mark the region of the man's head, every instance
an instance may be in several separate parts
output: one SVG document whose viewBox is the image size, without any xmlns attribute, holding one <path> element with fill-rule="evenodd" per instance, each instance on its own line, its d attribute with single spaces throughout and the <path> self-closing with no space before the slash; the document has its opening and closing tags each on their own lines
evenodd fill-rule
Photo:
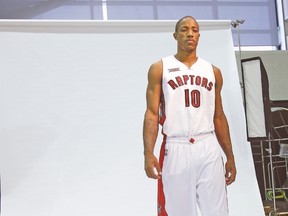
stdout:
<svg viewBox="0 0 288 216">
<path fill-rule="evenodd" d="M 178 20 L 175 26 L 175 32 L 177 32 L 178 31 L 182 21 L 188 18 L 191 19 L 195 20 L 197 22 L 195 18 L 191 16 L 187 15 L 189 16 L 185 16 Z"/>
<path fill-rule="evenodd" d="M 179 20 L 178 21 L 175 26 L 175 31 L 173 35 L 175 39 L 176 40 L 177 40 L 179 48 L 182 49 L 187 50 L 185 51 L 193 50 L 197 47 L 200 35 L 199 30 L 199 25 L 195 18 L 194 18 L 191 16 L 185 16 Z"/>
</svg>

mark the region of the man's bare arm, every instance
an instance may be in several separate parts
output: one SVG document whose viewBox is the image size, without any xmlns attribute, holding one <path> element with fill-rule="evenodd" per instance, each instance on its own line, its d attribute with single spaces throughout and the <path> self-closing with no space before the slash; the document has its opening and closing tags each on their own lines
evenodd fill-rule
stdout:
<svg viewBox="0 0 288 216">
<path fill-rule="evenodd" d="M 157 159 L 154 154 L 154 149 L 158 134 L 159 120 L 159 110 L 161 90 L 162 74 L 162 62 L 157 62 L 150 67 L 148 74 L 148 83 L 146 93 L 146 100 L 147 106 L 144 118 L 143 131 L 144 156 L 145 160 L 145 169 L 146 175 L 150 178 L 156 179 L 160 178 L 161 172 L 159 164 Z M 156 167 L 157 173 L 154 171 Z"/>
<path fill-rule="evenodd" d="M 227 160 L 225 167 L 226 171 L 225 175 L 226 179 L 226 184 L 228 185 L 234 182 L 236 177 L 236 170 L 233 151 L 232 149 L 232 145 L 230 135 L 228 122 L 222 106 L 221 91 L 223 83 L 223 79 L 221 73 L 221 72 L 218 68 L 214 67 L 214 72 L 216 81 L 215 90 L 215 108 L 214 121 L 215 131 L 218 141 L 226 156 Z"/>
</svg>

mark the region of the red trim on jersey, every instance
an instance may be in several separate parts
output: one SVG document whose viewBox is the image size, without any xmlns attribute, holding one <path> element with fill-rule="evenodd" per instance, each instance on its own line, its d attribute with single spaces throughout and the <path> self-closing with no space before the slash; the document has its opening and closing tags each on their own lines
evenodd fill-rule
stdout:
<svg viewBox="0 0 288 216">
<path fill-rule="evenodd" d="M 166 119 L 165 107 L 165 103 L 163 91 L 161 91 L 160 101 L 160 105 L 159 109 L 160 113 L 159 123 L 162 127 L 163 126 Z"/>
<path fill-rule="evenodd" d="M 165 195 L 163 189 L 163 187 L 162 178 L 160 179 L 158 179 L 158 204 L 157 206 L 158 216 L 168 216 L 168 215 L 165 208 Z M 159 160 L 159 164 L 162 171 L 163 165 L 163 164 L 165 153 L 166 137 L 165 135 L 161 146 Z"/>
</svg>

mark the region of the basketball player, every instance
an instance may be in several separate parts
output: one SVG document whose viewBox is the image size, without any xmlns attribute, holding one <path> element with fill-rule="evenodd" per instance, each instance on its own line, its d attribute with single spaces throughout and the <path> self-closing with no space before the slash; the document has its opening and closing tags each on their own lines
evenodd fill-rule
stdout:
<svg viewBox="0 0 288 216">
<path fill-rule="evenodd" d="M 143 130 L 145 165 L 145 171 L 149 178 L 158 179 L 158 216 L 197 216 L 197 205 L 203 216 L 229 216 L 226 192 L 226 186 L 234 182 L 236 175 L 236 170 L 227 120 L 222 107 L 222 103 L 220 94 L 223 82 L 221 73 L 218 68 L 197 56 L 196 51 L 200 35 L 198 22 L 192 16 L 185 16 L 177 22 L 173 36 L 177 42 L 177 54 L 166 57 L 151 65 L 148 74 L 148 83 L 146 95 L 147 103 L 147 108 L 145 113 Z M 157 136 L 159 123 L 161 124 L 164 137 L 159 160 L 154 156 L 154 149 Z M 221 147 L 226 157 L 226 163 L 224 167 L 221 155 Z"/>
</svg>

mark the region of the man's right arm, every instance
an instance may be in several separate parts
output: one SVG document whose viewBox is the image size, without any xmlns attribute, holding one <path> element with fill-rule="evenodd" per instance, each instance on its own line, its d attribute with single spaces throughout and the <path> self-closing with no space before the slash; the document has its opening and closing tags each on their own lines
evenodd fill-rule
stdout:
<svg viewBox="0 0 288 216">
<path fill-rule="evenodd" d="M 161 92 L 162 72 L 162 62 L 160 61 L 153 64 L 150 68 L 148 74 L 148 83 L 146 93 L 146 101 L 147 105 L 145 114 L 144 118 L 143 131 L 144 157 L 145 159 L 145 169 L 146 175 L 150 178 L 158 179 L 161 175 L 161 170 L 157 159 L 154 154 L 154 149 L 158 134 L 159 120 L 159 109 Z M 155 172 L 155 167 L 156 169 L 157 172 Z"/>
</svg>

